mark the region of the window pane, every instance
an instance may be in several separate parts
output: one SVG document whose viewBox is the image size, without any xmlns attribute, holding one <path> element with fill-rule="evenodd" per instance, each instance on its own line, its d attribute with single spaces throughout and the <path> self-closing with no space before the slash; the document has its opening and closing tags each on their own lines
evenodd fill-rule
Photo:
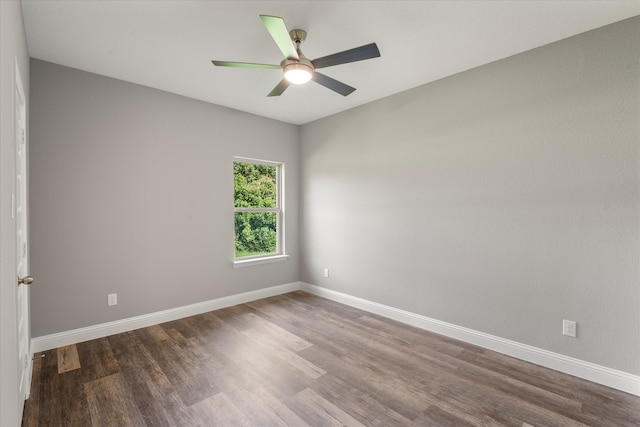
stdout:
<svg viewBox="0 0 640 427">
<path fill-rule="evenodd" d="M 277 212 L 235 212 L 235 258 L 277 253 Z"/>
<path fill-rule="evenodd" d="M 277 167 L 243 162 L 234 162 L 234 207 L 271 208 L 276 208 L 276 177 Z"/>
</svg>

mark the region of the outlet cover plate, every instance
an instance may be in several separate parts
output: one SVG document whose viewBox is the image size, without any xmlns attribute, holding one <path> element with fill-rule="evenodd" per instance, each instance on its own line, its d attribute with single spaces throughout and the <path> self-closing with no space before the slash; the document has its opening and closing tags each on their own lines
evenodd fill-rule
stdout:
<svg viewBox="0 0 640 427">
<path fill-rule="evenodd" d="M 575 338 L 577 335 L 577 325 L 575 321 L 567 320 L 563 320 L 563 335 L 573 337 Z"/>
<path fill-rule="evenodd" d="M 108 306 L 112 306 L 117 305 L 117 294 L 115 293 L 111 294 L 108 294 Z"/>
</svg>

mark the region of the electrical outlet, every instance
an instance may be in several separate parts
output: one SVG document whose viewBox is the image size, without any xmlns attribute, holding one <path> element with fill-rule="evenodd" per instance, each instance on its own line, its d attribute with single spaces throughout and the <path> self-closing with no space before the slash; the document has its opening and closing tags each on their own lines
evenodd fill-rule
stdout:
<svg viewBox="0 0 640 427">
<path fill-rule="evenodd" d="M 324 268 L 324 273 L 323 271 L 324 278 L 328 278 L 329 276 L 329 270 L 328 268 Z"/>
<path fill-rule="evenodd" d="M 108 306 L 112 306 L 117 305 L 117 293 L 112 293 L 114 294 L 108 294 Z"/>
<path fill-rule="evenodd" d="M 575 321 L 567 320 L 563 320 L 563 335 L 573 337 L 575 338 L 577 335 L 577 325 Z"/>
</svg>

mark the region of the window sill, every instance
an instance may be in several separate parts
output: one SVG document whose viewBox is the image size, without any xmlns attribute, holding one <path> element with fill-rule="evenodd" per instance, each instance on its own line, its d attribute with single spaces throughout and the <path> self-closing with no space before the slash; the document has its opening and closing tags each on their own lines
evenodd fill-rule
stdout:
<svg viewBox="0 0 640 427">
<path fill-rule="evenodd" d="M 233 263 L 233 268 L 237 268 L 269 263 L 284 261 L 288 259 L 290 255 L 276 255 L 272 256 L 268 256 L 243 260 L 235 260 Z"/>
</svg>

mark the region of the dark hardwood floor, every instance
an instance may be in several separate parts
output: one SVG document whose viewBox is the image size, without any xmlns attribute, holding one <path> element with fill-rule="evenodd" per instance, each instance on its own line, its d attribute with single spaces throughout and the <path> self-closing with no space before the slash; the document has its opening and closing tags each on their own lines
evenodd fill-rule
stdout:
<svg viewBox="0 0 640 427">
<path fill-rule="evenodd" d="M 31 397 L 26 403 L 22 426 L 323 426 L 328 425 L 403 426 L 640 426 L 640 398 L 612 389 L 415 328 L 302 292 L 296 292 L 45 352 L 35 356 Z"/>
</svg>

